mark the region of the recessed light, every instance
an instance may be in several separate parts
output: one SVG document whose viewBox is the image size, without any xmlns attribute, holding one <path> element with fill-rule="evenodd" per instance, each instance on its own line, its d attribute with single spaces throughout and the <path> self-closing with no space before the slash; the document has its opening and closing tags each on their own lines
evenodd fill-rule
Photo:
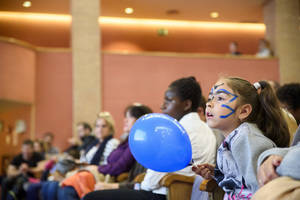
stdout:
<svg viewBox="0 0 300 200">
<path fill-rule="evenodd" d="M 210 14 L 211 18 L 218 18 L 219 17 L 219 13 L 217 12 L 211 12 Z"/>
<path fill-rule="evenodd" d="M 124 10 L 126 14 L 132 14 L 134 11 L 134 9 L 129 7 L 128 8 L 124 8 L 126 9 Z"/>
<path fill-rule="evenodd" d="M 22 6 L 23 4 L 23 7 L 29 8 L 27 7 L 31 7 L 31 1 L 27 1 L 23 2 Z"/>
</svg>

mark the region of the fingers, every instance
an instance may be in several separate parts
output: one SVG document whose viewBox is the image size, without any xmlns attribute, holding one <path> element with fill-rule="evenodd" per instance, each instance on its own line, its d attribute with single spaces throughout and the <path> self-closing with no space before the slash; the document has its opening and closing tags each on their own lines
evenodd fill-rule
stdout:
<svg viewBox="0 0 300 200">
<path fill-rule="evenodd" d="M 280 164 L 283 158 L 281 156 L 275 155 L 270 156 L 272 157 L 272 162 L 275 167 L 278 167 Z"/>
<path fill-rule="evenodd" d="M 211 179 L 214 173 L 214 166 L 209 164 L 202 164 L 194 166 L 193 165 L 192 169 L 195 173 L 201 176 L 206 179 Z"/>
<path fill-rule="evenodd" d="M 263 162 L 263 163 L 259 168 L 257 178 L 258 178 L 258 182 L 260 187 L 264 185 L 270 181 L 278 177 L 278 175 L 276 172 L 276 168 L 280 165 L 282 158 L 282 157 L 275 155 L 273 155 Z"/>
<path fill-rule="evenodd" d="M 215 166 L 214 166 L 210 164 L 206 164 L 208 163 L 204 164 L 204 166 L 208 168 L 212 171 L 214 171 Z"/>
</svg>

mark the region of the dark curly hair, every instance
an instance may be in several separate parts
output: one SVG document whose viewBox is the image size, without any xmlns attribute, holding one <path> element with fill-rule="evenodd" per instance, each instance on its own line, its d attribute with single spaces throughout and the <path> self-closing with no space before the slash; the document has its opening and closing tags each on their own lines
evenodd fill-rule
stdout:
<svg viewBox="0 0 300 200">
<path fill-rule="evenodd" d="M 296 110 L 300 108 L 300 83 L 291 83 L 283 85 L 279 88 L 278 89 L 276 93 L 277 96 L 280 101 L 281 102 L 287 104 L 287 107 L 288 105 L 289 109 Z"/>
<path fill-rule="evenodd" d="M 195 77 L 191 76 L 190 77 L 182 78 L 177 80 L 173 82 L 168 86 L 173 89 L 174 89 L 177 95 L 180 99 L 181 101 L 188 100 L 188 99 L 191 100 L 192 104 L 191 108 L 193 112 L 196 112 L 199 106 L 202 94 L 201 88 L 199 83 L 196 81 Z"/>
</svg>

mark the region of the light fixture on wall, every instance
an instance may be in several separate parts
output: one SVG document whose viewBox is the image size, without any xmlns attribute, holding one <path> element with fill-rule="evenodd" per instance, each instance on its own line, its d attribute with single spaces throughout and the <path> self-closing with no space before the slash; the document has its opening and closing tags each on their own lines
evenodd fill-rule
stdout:
<svg viewBox="0 0 300 200">
<path fill-rule="evenodd" d="M 211 18 L 218 18 L 219 17 L 219 13 L 217 12 L 211 12 L 210 15 Z"/>
<path fill-rule="evenodd" d="M 142 26 L 154 27 L 158 28 L 159 27 L 163 27 L 167 29 L 170 27 L 190 27 L 194 29 L 197 28 L 214 29 L 241 30 L 246 31 L 244 30 L 251 31 L 265 31 L 266 27 L 263 23 L 247 23 L 211 22 L 192 21 L 172 20 L 145 19 L 127 18 L 107 17 L 99 17 L 99 23 L 105 25 L 105 24 L 116 25 L 122 24 L 123 25 Z M 48 21 L 70 23 L 71 21 L 71 15 L 47 14 L 36 13 L 20 12 L 10 12 L 0 11 L 0 19 L 8 19 L 6 20 L 12 19 L 25 20 Z"/>
<path fill-rule="evenodd" d="M 28 8 L 29 6 L 30 8 L 32 4 L 31 1 L 24 1 L 22 5 L 22 6 Z"/>
<path fill-rule="evenodd" d="M 127 8 L 125 8 L 124 11 L 126 14 L 132 14 L 134 11 L 134 9 L 129 7 Z"/>
</svg>

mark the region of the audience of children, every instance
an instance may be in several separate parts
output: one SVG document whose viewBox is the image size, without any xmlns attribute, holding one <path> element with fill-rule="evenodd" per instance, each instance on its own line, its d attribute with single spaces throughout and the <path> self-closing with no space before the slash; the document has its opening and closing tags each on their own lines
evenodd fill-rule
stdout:
<svg viewBox="0 0 300 200">
<path fill-rule="evenodd" d="M 192 157 L 195 163 L 207 162 L 213 164 L 215 159 L 216 140 L 214 134 L 210 129 L 200 118 L 197 111 L 202 93 L 199 83 L 195 79 L 194 77 L 188 77 L 179 79 L 171 83 L 165 93 L 164 101 L 161 107 L 162 112 L 178 120 L 179 122 L 185 129 L 189 135 L 192 147 Z M 136 200 L 166 199 L 167 189 L 164 187 L 160 186 L 159 182 L 167 173 L 158 172 L 148 169 L 141 185 L 141 190 L 125 189 L 96 191 L 88 194 L 84 197 L 84 200 L 97 199 L 110 200 L 119 199 L 117 200 L 125 199 Z M 194 175 L 190 166 L 174 173 L 184 174 L 182 175 L 192 176 Z"/>
<path fill-rule="evenodd" d="M 186 130 L 190 138 L 192 146 L 193 167 L 188 167 L 175 173 L 191 176 L 195 175 L 192 171 L 206 179 L 215 179 L 220 187 L 225 191 L 224 199 L 268 199 L 281 198 L 298 199 L 300 195 L 300 164 L 295 158 L 300 155 L 300 125 L 292 143 L 293 147 L 287 148 L 289 141 L 288 126 L 280 109 L 280 105 L 292 114 L 299 125 L 300 117 L 299 111 L 300 83 L 287 84 L 278 88 L 275 95 L 275 90 L 265 81 L 258 82 L 253 85 L 247 81 L 239 78 L 226 77 L 218 80 L 212 88 L 205 109 L 205 99 L 202 95 L 200 86 L 194 77 L 185 77 L 171 83 L 165 93 L 164 101 L 161 107 L 162 112 L 178 120 Z M 113 118 L 107 111 L 99 114 L 95 123 L 95 137 L 91 135 L 92 128 L 84 121 L 77 125 L 80 144 L 76 142 L 65 152 L 81 151 L 80 163 L 92 164 L 83 166 L 73 159 L 60 159 L 55 170 L 63 175 L 54 182 L 45 182 L 30 185 L 27 199 L 38 200 L 41 196 L 62 199 L 81 199 L 87 200 L 96 199 L 122 199 L 141 200 L 166 199 L 167 189 L 159 185 L 159 181 L 167 174 L 145 168 L 135 161 L 130 151 L 128 143 L 128 134 L 135 121 L 143 115 L 152 112 L 149 107 L 138 104 L 133 104 L 125 109 L 124 131 L 125 133 L 119 145 L 119 140 L 112 138 L 115 130 Z M 7 176 L 2 183 L 1 196 L 3 200 L 14 198 L 23 199 L 26 195 L 23 185 L 29 178 L 34 177 L 34 173 L 43 169 L 45 164 L 42 160 L 58 154 L 58 149 L 52 146 L 54 135 L 48 131 L 44 136 L 43 142 L 38 140 L 34 141 L 24 140 L 22 147 L 22 153 L 15 157 L 9 166 L 7 172 Z M 108 178 L 114 177 L 129 170 L 129 177 L 124 183 L 108 183 Z M 134 190 L 133 177 L 145 171 L 147 171 L 140 190 Z M 215 151 L 217 144 L 214 129 L 218 130 L 224 140 L 217 150 L 217 162 L 215 166 Z M 64 178 L 68 171 L 76 169 L 71 173 Z M 48 173 L 53 166 L 47 165 Z M 72 167 L 65 170 L 65 164 Z M 207 120 L 208 126 L 202 121 Z M 276 192 L 271 192 L 276 188 Z"/>
</svg>

